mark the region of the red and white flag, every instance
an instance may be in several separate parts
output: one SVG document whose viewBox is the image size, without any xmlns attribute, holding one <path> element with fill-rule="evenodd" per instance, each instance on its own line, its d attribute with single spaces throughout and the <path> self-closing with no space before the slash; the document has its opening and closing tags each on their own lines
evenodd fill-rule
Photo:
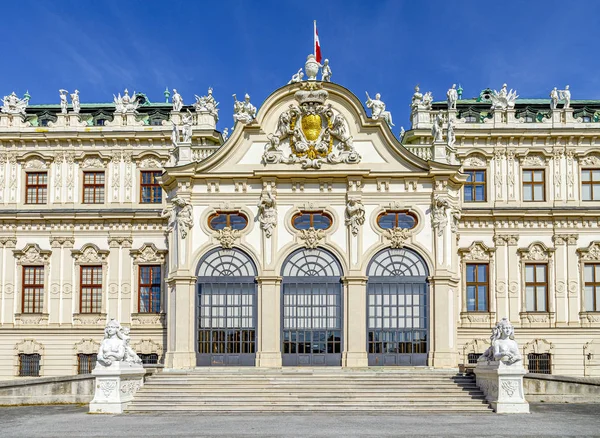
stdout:
<svg viewBox="0 0 600 438">
<path fill-rule="evenodd" d="M 314 20 L 314 54 L 317 62 L 321 64 L 322 57 L 321 50 L 318 33 L 317 31 L 316 20 Z"/>
</svg>

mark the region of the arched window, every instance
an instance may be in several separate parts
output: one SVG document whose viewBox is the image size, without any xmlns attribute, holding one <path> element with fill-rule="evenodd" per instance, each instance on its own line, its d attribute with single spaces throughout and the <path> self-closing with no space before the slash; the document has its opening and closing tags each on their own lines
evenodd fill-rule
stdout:
<svg viewBox="0 0 600 438">
<path fill-rule="evenodd" d="M 248 223 L 246 216 L 239 212 L 217 212 L 210 216 L 208 220 L 208 224 L 211 229 L 216 230 L 221 230 L 227 227 L 231 228 L 235 230 L 242 230 L 247 227 Z"/>
<path fill-rule="evenodd" d="M 330 252 L 319 249 L 302 249 L 293 253 L 284 264 L 282 276 L 287 277 L 340 277 L 342 273 L 340 265 Z"/>
<path fill-rule="evenodd" d="M 331 217 L 329 214 L 322 212 L 301 212 L 292 217 L 292 224 L 295 229 L 302 230 L 306 230 L 310 228 L 314 228 L 316 230 L 324 230 L 330 228 L 333 222 Z"/>
<path fill-rule="evenodd" d="M 200 264 L 198 269 L 197 276 L 202 277 L 229 277 L 233 276 L 242 277 L 253 277 L 257 275 L 257 271 L 253 262 L 248 255 L 236 249 L 219 249 L 208 253 Z"/>
<path fill-rule="evenodd" d="M 410 229 L 414 228 L 417 224 L 417 218 L 415 214 L 407 211 L 387 211 L 378 215 L 377 221 L 378 225 L 383 229 L 401 228 L 402 229 Z"/>
<path fill-rule="evenodd" d="M 387 249 L 377 253 L 371 262 L 367 270 L 367 275 L 370 277 L 375 276 L 379 277 L 400 276 L 426 277 L 429 273 L 426 265 L 422 258 L 412 250 L 404 249 Z"/>
</svg>

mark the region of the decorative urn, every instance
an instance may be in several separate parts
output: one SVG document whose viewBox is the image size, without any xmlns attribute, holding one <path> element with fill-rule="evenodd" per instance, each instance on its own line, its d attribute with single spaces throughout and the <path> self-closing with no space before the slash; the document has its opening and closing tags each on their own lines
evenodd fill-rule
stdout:
<svg viewBox="0 0 600 438">
<path fill-rule="evenodd" d="M 312 81 L 316 80 L 319 70 L 319 64 L 316 60 L 314 55 L 312 54 L 311 54 L 307 56 L 307 60 L 305 64 L 305 72 L 308 78 L 308 80 L 312 80 Z"/>
</svg>

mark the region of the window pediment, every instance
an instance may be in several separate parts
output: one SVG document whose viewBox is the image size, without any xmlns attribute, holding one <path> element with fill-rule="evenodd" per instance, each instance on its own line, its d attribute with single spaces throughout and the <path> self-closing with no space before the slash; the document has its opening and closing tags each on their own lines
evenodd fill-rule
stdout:
<svg viewBox="0 0 600 438">
<path fill-rule="evenodd" d="M 583 249 L 584 248 L 576 249 L 579 256 L 582 261 L 600 261 L 600 241 L 593 241 L 587 248 Z"/>
<path fill-rule="evenodd" d="M 476 241 L 471 244 L 469 248 L 461 248 L 458 250 L 462 257 L 463 261 L 479 261 L 488 262 L 492 259 L 495 249 L 487 247 L 484 243 L 480 241 Z"/>
<path fill-rule="evenodd" d="M 518 250 L 520 256 L 522 261 L 547 261 L 551 258 L 552 254 L 555 250 L 551 248 L 546 247 L 543 243 L 534 242 L 527 248 L 522 248 Z"/>
<path fill-rule="evenodd" d="M 130 250 L 130 254 L 133 258 L 134 264 L 144 264 L 151 263 L 164 264 L 167 251 L 165 250 L 159 250 L 152 242 L 151 244 L 145 243 L 140 249 Z"/>
<path fill-rule="evenodd" d="M 100 250 L 96 245 L 92 244 L 88 244 L 83 246 L 81 250 L 72 250 L 72 256 L 74 257 L 76 264 L 84 264 L 105 263 L 108 256 L 109 252 L 108 250 Z"/>
<path fill-rule="evenodd" d="M 27 244 L 23 250 L 14 250 L 13 252 L 18 264 L 20 265 L 33 264 L 33 265 L 40 264 L 48 264 L 50 256 L 53 251 L 47 250 L 42 250 L 38 244 Z"/>
</svg>

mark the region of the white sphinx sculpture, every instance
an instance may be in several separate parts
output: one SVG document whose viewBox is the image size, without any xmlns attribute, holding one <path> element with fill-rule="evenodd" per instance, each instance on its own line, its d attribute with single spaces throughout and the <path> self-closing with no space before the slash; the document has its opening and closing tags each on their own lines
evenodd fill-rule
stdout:
<svg viewBox="0 0 600 438">
<path fill-rule="evenodd" d="M 130 345 L 129 328 L 123 328 L 116 320 L 111 319 L 107 324 L 104 330 L 105 335 L 97 354 L 97 362 L 92 374 L 96 377 L 94 398 L 90 403 L 89 412 L 98 413 L 122 413 L 128 403 L 132 400 L 135 393 L 143 384 L 143 379 L 145 372 L 140 358 L 133 350 Z"/>
<path fill-rule="evenodd" d="M 514 339 L 514 326 L 504 317 L 492 330 L 491 345 L 478 360 L 475 370 L 477 386 L 484 392 L 487 400 L 496 413 L 529 413 L 529 404 L 524 400 L 523 377 L 526 372 L 523 366 L 522 357 L 517 343 Z"/>
</svg>

